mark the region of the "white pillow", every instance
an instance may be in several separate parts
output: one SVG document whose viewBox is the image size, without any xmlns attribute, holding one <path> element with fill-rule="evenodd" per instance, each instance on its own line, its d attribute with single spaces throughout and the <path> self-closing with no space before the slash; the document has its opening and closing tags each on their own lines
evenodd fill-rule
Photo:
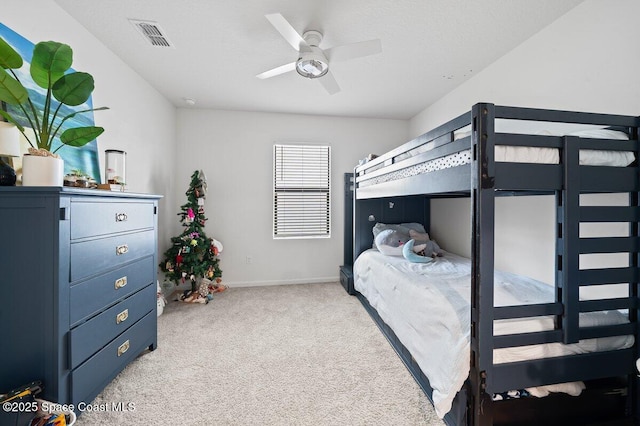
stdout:
<svg viewBox="0 0 640 426">
<path fill-rule="evenodd" d="M 580 151 L 579 164 L 583 165 L 600 166 L 625 167 L 632 163 L 635 159 L 634 153 L 627 151 L 616 151 L 594 150 L 582 149 Z M 626 133 L 619 131 L 607 129 L 589 129 L 570 133 L 569 135 L 585 138 L 607 139 L 620 140 L 628 140 L 629 138 Z"/>
<path fill-rule="evenodd" d="M 574 132 L 567 134 L 570 136 L 576 136 L 586 138 L 605 139 L 626 140 L 630 140 L 627 134 L 623 132 L 609 129 L 588 129 Z"/>
</svg>

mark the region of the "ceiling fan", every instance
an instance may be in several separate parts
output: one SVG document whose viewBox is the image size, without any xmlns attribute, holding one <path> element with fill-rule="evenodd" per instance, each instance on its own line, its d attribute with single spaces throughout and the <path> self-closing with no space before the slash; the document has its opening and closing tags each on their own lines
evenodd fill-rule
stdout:
<svg viewBox="0 0 640 426">
<path fill-rule="evenodd" d="M 319 46 L 324 36 L 317 30 L 309 30 L 300 35 L 280 13 L 264 15 L 275 28 L 298 53 L 298 59 L 293 62 L 274 68 L 257 75 L 261 80 L 295 70 L 301 76 L 312 79 L 317 79 L 329 94 L 335 94 L 341 90 L 329 68 L 330 63 L 358 58 L 376 54 L 382 52 L 381 41 L 377 39 L 338 46 L 322 50 Z"/>
</svg>

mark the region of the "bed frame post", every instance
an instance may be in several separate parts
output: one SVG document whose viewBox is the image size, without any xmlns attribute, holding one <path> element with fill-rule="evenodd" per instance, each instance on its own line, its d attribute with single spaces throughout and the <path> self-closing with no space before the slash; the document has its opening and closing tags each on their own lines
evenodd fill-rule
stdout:
<svg viewBox="0 0 640 426">
<path fill-rule="evenodd" d="M 640 370 L 636 375 L 629 377 L 629 393 L 628 400 L 630 405 L 629 410 L 635 417 L 636 421 L 640 421 Z M 629 297 L 637 301 L 636 309 L 631 309 L 629 315 L 630 321 L 638 325 L 640 318 L 640 281 L 636 277 L 636 282 L 629 283 Z M 629 195 L 629 205 L 640 209 L 640 192 L 631 192 Z M 629 265 L 636 268 L 640 268 L 640 252 L 630 254 Z M 630 235 L 640 237 L 640 223 L 636 220 L 630 224 Z M 640 127 L 633 127 L 629 129 L 629 139 L 640 140 Z M 640 359 L 640 327 L 637 327 L 635 336 L 636 342 L 636 359 Z M 640 143 L 635 153 L 637 164 L 640 160 Z M 636 165 L 636 169 L 640 169 L 640 165 Z M 637 120 L 640 121 L 640 116 Z"/>
<path fill-rule="evenodd" d="M 634 415 L 636 420 L 640 420 L 640 403 L 638 400 L 640 397 L 640 371 L 635 376 L 631 374 L 628 378 L 628 383 L 629 387 L 628 394 L 628 409 L 631 414 Z M 629 283 L 629 298 L 638 300 L 640 296 L 640 283 L 637 281 Z M 629 193 L 629 205 L 640 209 L 640 194 L 636 192 Z M 640 253 L 630 253 L 629 260 L 629 265 L 637 269 L 640 267 Z M 634 323 L 638 324 L 638 320 L 640 316 L 640 302 L 635 309 L 631 309 L 629 313 L 629 320 Z M 630 235 L 640 237 L 640 227 L 638 222 L 630 222 Z M 640 359 L 640 327 L 637 328 L 635 337 L 636 341 L 636 359 Z M 640 152 L 636 152 L 636 158 L 640 158 Z"/>
<path fill-rule="evenodd" d="M 556 254 L 561 256 L 558 264 L 561 268 L 556 285 L 556 290 L 558 294 L 558 299 L 563 305 L 563 313 L 561 317 L 561 323 L 563 334 L 563 342 L 567 344 L 579 342 L 579 295 L 580 285 L 579 281 L 580 203 L 579 138 L 564 136 L 563 141 L 563 152 L 564 176 L 563 189 L 557 199 L 561 204 L 561 208 L 557 210 L 562 244 L 556 246 Z"/>
<path fill-rule="evenodd" d="M 493 349 L 494 260 L 495 172 L 494 162 L 495 108 L 493 104 L 485 104 L 479 103 L 472 108 L 472 163 L 471 182 L 472 229 L 471 312 L 471 354 L 470 380 L 472 388 L 470 406 L 470 425 L 481 426 L 493 424 L 492 401 L 488 392 L 492 383 Z"/>
</svg>

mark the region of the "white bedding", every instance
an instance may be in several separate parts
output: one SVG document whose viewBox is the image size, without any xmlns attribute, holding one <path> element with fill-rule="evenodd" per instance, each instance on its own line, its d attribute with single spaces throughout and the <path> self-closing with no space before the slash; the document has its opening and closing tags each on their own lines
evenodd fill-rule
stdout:
<svg viewBox="0 0 640 426">
<path fill-rule="evenodd" d="M 460 166 L 471 163 L 472 157 L 470 150 L 465 150 L 451 154 L 369 179 L 361 182 L 359 186 L 364 187 L 397 179 Z M 506 146 L 500 145 L 495 147 L 495 162 L 547 164 L 560 164 L 560 151 L 555 148 L 544 148 L 520 146 Z M 634 162 L 635 156 L 632 152 L 624 151 L 591 150 L 581 149 L 579 153 L 579 165 L 595 166 L 625 167 Z M 585 138 L 620 140 L 629 140 L 628 136 L 623 132 L 606 129 L 589 129 L 567 133 L 570 135 Z M 431 150 L 436 145 L 430 142 L 394 157 L 395 163 Z M 459 139 L 471 135 L 467 127 L 454 132 L 454 139 Z M 562 136 L 567 132 L 553 133 L 547 130 L 540 130 L 535 134 Z M 384 167 L 384 162 L 367 171 L 370 172 Z M 511 129 L 513 133 L 517 133 Z"/>
<path fill-rule="evenodd" d="M 372 248 L 361 254 L 354 264 L 355 289 L 363 294 L 385 323 L 391 327 L 399 339 L 412 355 L 428 379 L 433 389 L 433 401 L 437 414 L 442 418 L 451 408 L 452 401 L 469 374 L 470 356 L 469 330 L 470 326 L 470 260 L 450 253 L 430 263 L 411 263 L 400 257 L 384 255 Z M 621 336 L 602 339 L 592 339 L 569 345 L 551 344 L 494 350 L 494 363 L 500 363 L 627 347 L 633 346 L 633 336 Z M 552 287 L 529 278 L 496 271 L 495 278 L 495 306 L 553 302 L 554 292 Z M 495 335 L 553 329 L 553 318 L 496 321 Z M 606 313 L 600 312 L 580 316 L 580 326 L 623 323 L 627 321 L 623 315 L 615 311 Z M 560 391 L 578 395 L 583 387 L 583 383 L 567 383 L 552 386 L 528 389 L 536 396 L 543 396 L 550 391 Z"/>
<path fill-rule="evenodd" d="M 543 148 L 511 146 L 495 146 L 495 161 L 500 162 L 529 163 L 556 164 L 560 163 L 559 150 L 554 148 Z M 619 167 L 625 167 L 632 163 L 635 158 L 633 152 L 623 151 L 587 150 L 584 149 L 579 151 L 579 165 L 585 165 Z M 622 132 L 608 129 L 591 129 L 567 133 L 570 136 L 574 136 L 584 138 L 589 138 L 619 140 L 629 140 L 628 135 Z M 551 136 L 555 134 L 547 130 L 541 130 L 535 134 Z M 467 132 L 463 132 L 455 135 L 455 139 L 471 134 Z M 559 133 L 554 136 L 561 136 L 565 133 Z"/>
</svg>

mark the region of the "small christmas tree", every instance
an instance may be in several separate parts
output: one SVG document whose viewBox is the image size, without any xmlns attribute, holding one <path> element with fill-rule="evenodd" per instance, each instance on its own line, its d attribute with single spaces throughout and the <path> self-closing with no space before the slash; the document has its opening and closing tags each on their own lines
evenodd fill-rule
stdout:
<svg viewBox="0 0 640 426">
<path fill-rule="evenodd" d="M 219 253 L 222 249 L 222 245 L 218 241 L 206 236 L 204 226 L 207 219 L 204 215 L 204 204 L 206 188 L 206 180 L 202 171 L 195 171 L 192 175 L 189 187 L 186 192 L 187 202 L 181 206 L 181 211 L 178 215 L 184 228 L 183 232 L 178 236 L 171 238 L 172 245 L 164 254 L 164 259 L 159 266 L 168 278 L 178 285 L 190 280 L 192 293 L 198 291 L 201 296 L 206 298 L 209 293 L 221 291 L 226 287 L 221 284 L 222 271 L 219 267 Z M 204 281 L 204 289 L 202 283 L 198 286 L 197 281 Z"/>
</svg>

